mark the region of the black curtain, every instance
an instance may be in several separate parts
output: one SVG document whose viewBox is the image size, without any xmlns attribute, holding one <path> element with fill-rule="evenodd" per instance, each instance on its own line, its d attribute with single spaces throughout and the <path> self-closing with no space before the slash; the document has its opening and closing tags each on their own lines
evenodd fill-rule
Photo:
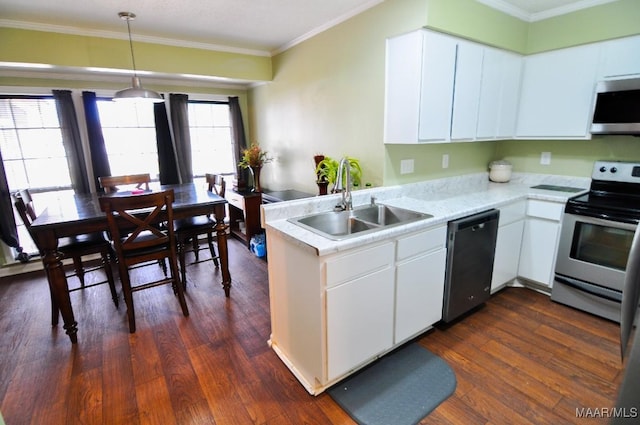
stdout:
<svg viewBox="0 0 640 425">
<path fill-rule="evenodd" d="M 100 121 L 96 100 L 96 94 L 93 92 L 83 91 L 82 93 L 85 116 L 87 127 L 94 180 L 97 190 L 100 191 L 100 185 L 98 181 L 98 177 L 111 175 L 110 165 L 109 164 Z"/>
<path fill-rule="evenodd" d="M 1 214 L 0 219 L 0 239 L 9 246 L 15 248 L 19 248 L 19 242 L 13 210 L 12 199 L 9 190 L 1 152 L 0 150 L 0 210 Z"/>
<path fill-rule="evenodd" d="M 243 150 L 248 147 L 246 140 L 242 115 L 239 103 L 238 97 L 229 97 L 228 99 L 229 103 L 232 132 L 233 151 L 236 168 L 236 176 L 238 189 L 242 190 L 242 189 L 246 188 L 250 171 L 247 169 L 243 169 L 237 165 L 241 158 Z"/>
<path fill-rule="evenodd" d="M 181 183 L 188 183 L 193 181 L 192 158 L 188 113 L 188 95 L 184 94 L 172 94 L 169 95 L 169 104 L 171 120 L 171 128 L 173 132 L 173 138 L 178 167 L 178 171 Z"/>
<path fill-rule="evenodd" d="M 180 184 L 180 179 L 177 161 L 173 143 L 173 139 L 168 119 L 165 102 L 154 104 L 154 112 L 156 131 L 157 148 L 158 152 L 159 174 L 160 184 Z"/>
<path fill-rule="evenodd" d="M 67 159 L 73 190 L 77 193 L 90 193 L 90 187 L 85 164 L 84 156 L 76 112 L 70 90 L 53 90 L 53 95 L 56 101 L 56 105 L 61 129 L 62 137 Z"/>
</svg>

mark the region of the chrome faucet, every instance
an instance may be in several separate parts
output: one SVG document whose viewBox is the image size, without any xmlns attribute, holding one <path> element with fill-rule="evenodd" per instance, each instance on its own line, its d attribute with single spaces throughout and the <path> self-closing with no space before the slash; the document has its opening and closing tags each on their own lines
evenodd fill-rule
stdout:
<svg viewBox="0 0 640 425">
<path fill-rule="evenodd" d="M 340 204 L 336 205 L 336 209 L 349 211 L 352 210 L 351 181 L 350 163 L 347 157 L 343 157 L 339 163 L 337 172 L 336 176 L 335 191 L 342 193 L 342 199 Z M 346 184 L 343 184 L 344 174 L 346 171 Z"/>
</svg>

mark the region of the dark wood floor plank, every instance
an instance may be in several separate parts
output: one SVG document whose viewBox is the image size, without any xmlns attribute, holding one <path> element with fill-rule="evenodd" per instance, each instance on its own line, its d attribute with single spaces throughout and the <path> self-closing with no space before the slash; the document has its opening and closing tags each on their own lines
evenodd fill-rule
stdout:
<svg viewBox="0 0 640 425">
<path fill-rule="evenodd" d="M 351 425 L 355 423 L 326 393 L 311 397 L 267 344 L 270 334 L 267 263 L 255 257 L 240 241 L 229 241 L 232 282 L 231 298 L 226 298 L 220 284 L 220 271 L 209 261 L 189 266 L 187 300 L 191 315 L 183 318 L 178 303 L 169 286 L 136 292 L 137 333 L 129 334 L 124 301 L 116 311 L 106 285 L 71 294 L 78 326 L 78 346 L 72 347 L 61 325 L 50 327 L 49 292 L 43 272 L 0 279 L 0 408 L 8 425 L 85 423 L 126 424 L 330 424 Z M 548 296 L 523 288 L 507 288 L 492 296 L 486 305 L 451 325 L 440 324 L 415 340 L 448 362 L 455 372 L 458 383 L 456 392 L 420 424 L 563 424 L 606 424 L 608 420 L 576 418 L 576 408 L 612 407 L 621 378 L 617 325 L 613 323 L 550 301 Z M 156 266 L 140 272 L 151 276 L 161 271 Z"/>
</svg>

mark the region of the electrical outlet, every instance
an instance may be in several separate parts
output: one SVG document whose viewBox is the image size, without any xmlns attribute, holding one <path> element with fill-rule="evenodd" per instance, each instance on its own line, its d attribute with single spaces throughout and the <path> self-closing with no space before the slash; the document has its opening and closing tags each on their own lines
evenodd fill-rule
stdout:
<svg viewBox="0 0 640 425">
<path fill-rule="evenodd" d="M 449 154 L 443 154 L 442 157 L 442 168 L 445 169 L 449 167 Z"/>
<path fill-rule="evenodd" d="M 404 159 L 406 160 L 401 160 L 400 165 L 400 174 L 406 174 L 413 173 L 414 171 L 414 159 Z"/>
<path fill-rule="evenodd" d="M 542 152 L 541 155 L 540 160 L 540 164 L 543 165 L 550 165 L 551 161 L 551 152 Z"/>
</svg>

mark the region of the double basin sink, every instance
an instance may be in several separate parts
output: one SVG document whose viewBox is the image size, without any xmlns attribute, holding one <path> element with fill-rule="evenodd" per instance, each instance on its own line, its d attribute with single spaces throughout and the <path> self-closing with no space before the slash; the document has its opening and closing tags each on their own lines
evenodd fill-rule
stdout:
<svg viewBox="0 0 640 425">
<path fill-rule="evenodd" d="M 432 215 L 381 204 L 376 204 L 368 206 L 357 207 L 349 211 L 333 211 L 318 213 L 302 217 L 289 219 L 290 222 L 327 238 L 335 240 L 339 240 L 361 235 L 416 221 L 433 217 Z"/>
</svg>

